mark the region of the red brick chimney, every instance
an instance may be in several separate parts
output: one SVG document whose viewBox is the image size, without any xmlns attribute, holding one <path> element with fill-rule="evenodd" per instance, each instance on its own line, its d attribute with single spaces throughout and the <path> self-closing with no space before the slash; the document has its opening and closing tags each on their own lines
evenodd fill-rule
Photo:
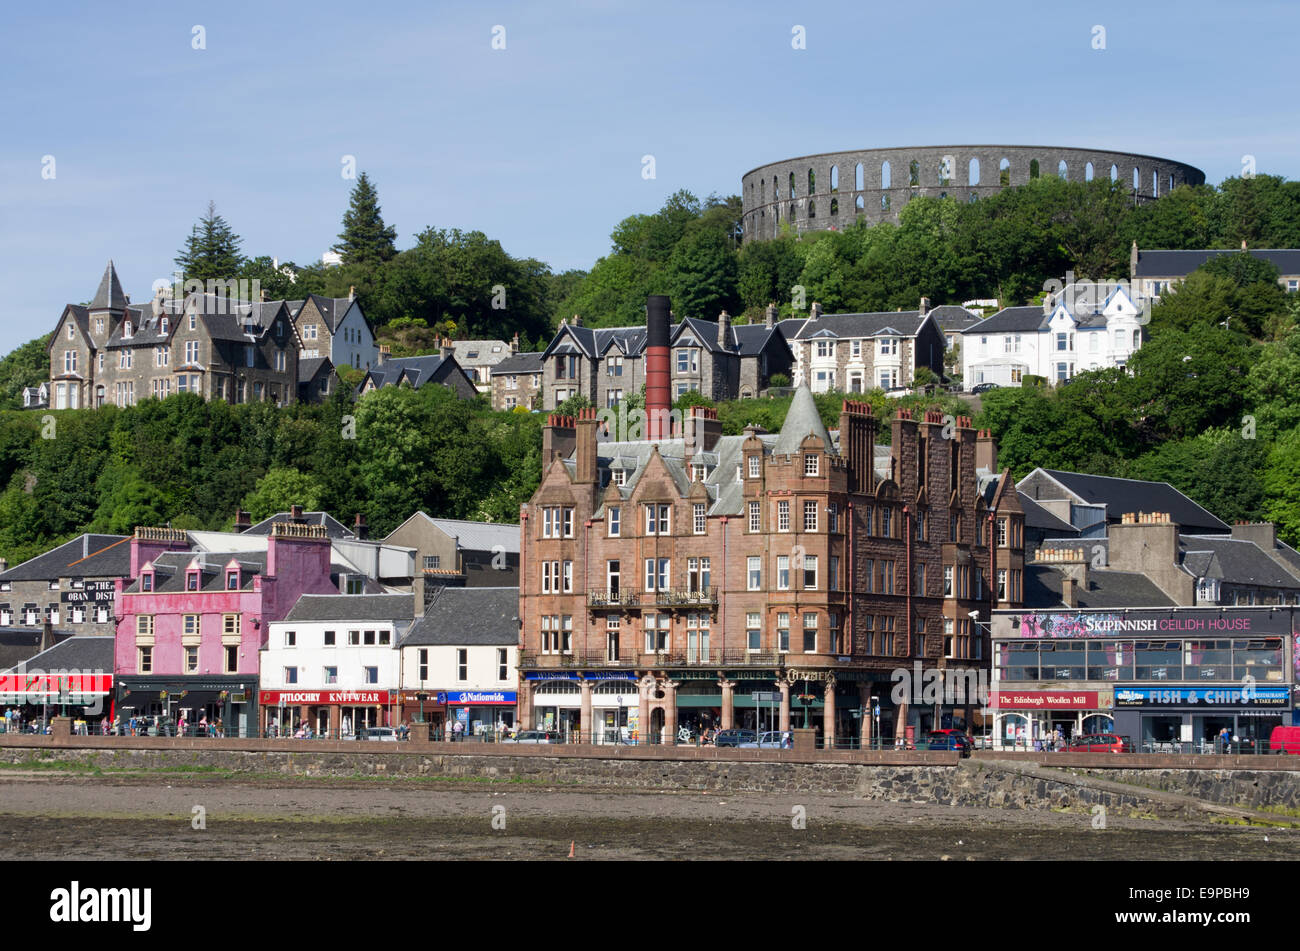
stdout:
<svg viewBox="0 0 1300 951">
<path fill-rule="evenodd" d="M 597 484 L 599 480 L 597 428 L 599 424 L 595 408 L 580 410 L 576 423 L 575 481 L 580 484 Z"/>
<path fill-rule="evenodd" d="M 997 465 L 997 441 L 993 438 L 990 430 L 980 430 L 977 435 L 976 446 L 975 464 L 977 469 L 984 468 L 993 473 L 998 472 Z"/>
<path fill-rule="evenodd" d="M 874 449 L 876 434 L 876 423 L 871 405 L 860 401 L 845 400 L 842 405 L 839 427 L 840 433 L 840 455 L 848 464 L 849 478 L 848 492 L 853 493 L 870 493 L 874 491 Z"/>
<path fill-rule="evenodd" d="M 576 420 L 570 416 L 558 414 L 550 414 L 542 430 L 543 438 L 543 467 L 548 466 L 557 455 L 566 459 L 573 451 L 576 444 Z"/>
</svg>

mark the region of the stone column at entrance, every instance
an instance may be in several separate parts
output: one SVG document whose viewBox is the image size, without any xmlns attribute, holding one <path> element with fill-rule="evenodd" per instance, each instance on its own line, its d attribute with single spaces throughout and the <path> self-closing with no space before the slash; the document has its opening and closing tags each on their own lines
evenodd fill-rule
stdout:
<svg viewBox="0 0 1300 951">
<path fill-rule="evenodd" d="M 721 714 L 721 729 L 726 730 L 732 729 L 734 725 L 734 694 L 735 682 L 724 678 L 719 679 L 722 697 Z"/>
<path fill-rule="evenodd" d="M 592 694 L 593 682 L 583 679 L 580 683 L 581 696 L 579 732 L 578 742 L 582 742 L 585 733 L 587 743 L 594 742 L 594 726 L 592 722 Z"/>
<path fill-rule="evenodd" d="M 336 705 L 329 706 L 329 730 L 332 737 L 338 738 L 341 727 L 341 721 L 340 716 L 341 708 Z"/>
<path fill-rule="evenodd" d="M 648 674 L 638 680 L 639 694 L 638 733 L 637 740 L 638 744 L 645 744 L 651 741 L 649 736 L 650 726 L 650 701 L 651 693 L 655 688 L 655 679 Z"/>
<path fill-rule="evenodd" d="M 790 693 L 791 685 L 788 680 L 781 679 L 777 681 L 777 686 L 781 693 L 780 716 L 780 723 L 779 727 L 780 731 L 785 732 L 790 731 Z"/>
<path fill-rule="evenodd" d="M 835 681 L 833 673 L 828 672 L 824 688 L 823 705 L 823 733 L 824 745 L 826 749 L 833 749 L 835 745 L 836 717 L 835 694 Z"/>
<path fill-rule="evenodd" d="M 664 707 L 664 718 L 667 737 L 666 742 L 671 745 L 676 743 L 677 723 L 676 690 L 679 684 L 675 681 L 665 680 L 662 686 L 665 692 Z"/>
<path fill-rule="evenodd" d="M 895 715 L 895 738 L 896 744 L 905 738 L 909 706 L 906 702 L 898 703 Z"/>
<path fill-rule="evenodd" d="M 871 687 L 866 684 L 859 685 L 860 707 L 862 711 L 861 726 L 861 745 L 863 749 L 869 748 L 872 740 L 873 720 L 871 702 Z"/>
<path fill-rule="evenodd" d="M 532 682 L 525 680 L 521 678 L 518 687 L 518 703 L 516 715 L 516 727 L 520 729 L 532 729 L 533 722 Z M 434 719 L 431 713 L 429 718 Z"/>
</svg>

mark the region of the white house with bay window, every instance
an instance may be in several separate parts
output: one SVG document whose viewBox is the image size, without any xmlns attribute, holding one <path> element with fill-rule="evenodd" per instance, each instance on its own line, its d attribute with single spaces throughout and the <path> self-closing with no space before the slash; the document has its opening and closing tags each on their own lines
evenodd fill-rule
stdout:
<svg viewBox="0 0 1300 951">
<path fill-rule="evenodd" d="M 962 381 L 967 391 L 981 384 L 1020 386 L 1026 374 L 1040 376 L 1055 384 L 1067 381 L 1082 371 L 1124 367 L 1142 343 L 1150 306 L 1143 298 L 1134 299 L 1124 284 L 1089 283 L 1069 285 L 1058 294 L 1048 296 L 1042 305 L 1009 307 L 961 331 Z"/>
<path fill-rule="evenodd" d="M 266 647 L 260 651 L 259 704 L 262 710 L 264 733 L 283 736 L 294 734 L 302 723 L 309 724 L 314 734 L 348 737 L 367 727 L 396 725 L 399 721 L 397 704 L 401 659 L 398 644 L 414 622 L 414 602 L 412 594 L 383 594 L 375 595 L 303 595 L 284 620 L 269 623 Z"/>
</svg>

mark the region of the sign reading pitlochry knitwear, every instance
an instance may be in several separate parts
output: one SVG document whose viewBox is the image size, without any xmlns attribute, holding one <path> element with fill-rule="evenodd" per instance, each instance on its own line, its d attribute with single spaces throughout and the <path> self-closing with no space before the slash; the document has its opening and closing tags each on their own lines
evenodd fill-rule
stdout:
<svg viewBox="0 0 1300 951">
<path fill-rule="evenodd" d="M 389 691 L 313 691 L 265 690 L 260 692 L 259 703 L 265 706 L 298 705 L 329 705 L 333 704 L 352 705 L 387 705 L 390 701 Z"/>
<path fill-rule="evenodd" d="M 1290 687 L 1245 686 L 1241 687 L 1208 688 L 1120 687 L 1115 688 L 1115 707 L 1160 707 L 1164 708 L 1181 707 L 1201 707 L 1214 708 L 1248 706 L 1281 708 L 1290 706 Z"/>
</svg>

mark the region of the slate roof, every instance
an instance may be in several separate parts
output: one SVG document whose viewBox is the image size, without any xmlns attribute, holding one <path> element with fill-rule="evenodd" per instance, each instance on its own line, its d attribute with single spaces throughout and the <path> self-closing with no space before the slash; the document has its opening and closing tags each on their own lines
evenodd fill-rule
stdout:
<svg viewBox="0 0 1300 951">
<path fill-rule="evenodd" d="M 310 382 L 325 364 L 331 363 L 327 357 L 300 359 L 298 363 L 298 382 L 303 383 Z"/>
<path fill-rule="evenodd" d="M 646 330 L 645 326 L 610 328 L 595 328 L 566 324 L 561 328 L 541 355 L 543 359 L 554 353 L 580 352 L 590 358 L 602 358 L 612 350 L 627 356 L 640 356 L 644 351 L 646 343 Z M 712 352 L 725 352 L 744 357 L 758 355 L 767 344 L 772 334 L 763 324 L 731 324 L 724 347 L 718 344 L 718 322 L 695 318 L 689 318 L 671 325 L 669 336 L 670 346 L 674 346 L 682 333 L 690 332 L 704 348 Z M 782 323 L 802 323 L 802 321 L 786 321 Z"/>
<path fill-rule="evenodd" d="M 1050 532 L 1062 532 L 1068 535 L 1077 535 L 1078 531 L 1072 524 L 1058 517 L 1040 505 L 1034 499 L 1022 492 L 1017 492 L 1024 513 L 1026 526 Z"/>
<path fill-rule="evenodd" d="M 398 383 L 402 379 L 407 380 L 415 388 L 438 377 L 443 370 L 444 358 L 439 354 L 391 359 L 371 368 L 368 372 L 376 387 Z"/>
<path fill-rule="evenodd" d="M 285 621 L 393 621 L 410 620 L 414 618 L 414 594 L 397 594 L 327 595 L 302 595 L 286 617 Z"/>
<path fill-rule="evenodd" d="M 448 536 L 456 536 L 458 547 L 463 550 L 491 552 L 499 545 L 507 553 L 519 554 L 520 549 L 520 525 L 509 523 L 491 523 L 431 517 L 420 511 L 421 516 Z"/>
<path fill-rule="evenodd" d="M 435 645 L 462 646 L 476 645 L 497 646 L 517 646 L 519 642 L 519 587 L 476 587 L 472 588 L 442 587 L 420 618 L 400 641 L 400 647 Z"/>
<path fill-rule="evenodd" d="M 39 629 L 15 628 L 0 628 L 0 670 L 7 671 L 27 661 L 39 652 L 43 631 Z M 71 636 L 55 631 L 55 638 Z"/>
<path fill-rule="evenodd" d="M 302 512 L 301 519 L 304 524 L 323 525 L 329 538 L 354 538 L 353 533 L 350 528 L 324 511 Z M 295 520 L 290 512 L 279 512 L 245 529 L 241 534 L 250 535 L 269 535 L 273 524 L 277 522 L 291 522 Z"/>
<path fill-rule="evenodd" d="M 1175 523 L 1184 529 L 1196 529 L 1228 533 L 1230 527 L 1168 483 L 1137 480 L 1044 469 L 1039 469 L 1074 495 L 1079 502 L 1106 505 L 1108 522 L 1118 522 L 1125 513 L 1150 512 L 1167 512 Z"/>
<path fill-rule="evenodd" d="M 0 581 L 56 580 L 69 577 L 106 578 L 127 577 L 130 572 L 130 536 L 86 534 L 0 573 Z"/>
<path fill-rule="evenodd" d="M 1003 332 L 1038 332 L 1047 328 L 1049 315 L 1044 315 L 1042 305 L 1006 307 L 991 316 L 966 328 L 962 333 L 976 335 Z"/>
<path fill-rule="evenodd" d="M 458 364 L 465 367 L 494 366 L 510 356 L 510 344 L 501 340 L 472 340 L 470 341 L 453 341 L 452 346 Z"/>
<path fill-rule="evenodd" d="M 492 367 L 491 371 L 492 376 L 501 375 L 524 374 L 542 373 L 543 369 L 542 352 L 528 352 L 514 354 Z"/>
<path fill-rule="evenodd" d="M 1135 277 L 1183 277 L 1200 267 L 1212 258 L 1241 253 L 1240 249 L 1200 249 L 1196 250 L 1139 250 Z M 1300 249 L 1247 249 L 1252 256 L 1269 261 L 1277 267 L 1280 275 L 1300 275 Z"/>
<path fill-rule="evenodd" d="M 805 385 L 800 385 L 796 390 L 773 450 L 777 454 L 790 454 L 798 451 L 803 440 L 810 434 L 819 437 L 827 449 L 832 451 L 832 442 L 822 421 L 814 399 L 809 388 Z"/>
<path fill-rule="evenodd" d="M 1142 573 L 1108 569 L 1091 569 L 1087 572 L 1088 588 L 1076 584 L 1077 604 L 1078 608 L 1126 608 L 1175 606 L 1174 602 Z M 1065 576 L 1062 571 L 1047 565 L 1026 565 L 1024 581 L 1024 605 L 1025 609 L 1063 608 L 1062 586 Z"/>
<path fill-rule="evenodd" d="M 253 578 L 265 572 L 267 555 L 266 551 L 216 552 L 175 551 L 162 553 L 152 562 L 155 577 L 153 591 L 165 593 L 185 591 L 186 571 L 191 561 L 197 559 L 200 564 L 200 590 L 204 592 L 226 591 L 224 573 L 225 566 L 233 559 L 239 563 L 241 570 L 241 591 L 252 591 Z M 141 593 L 140 579 L 136 578 L 124 589 L 126 593 L 134 594 Z"/>
<path fill-rule="evenodd" d="M 122 289 L 113 263 L 110 259 L 89 309 L 94 310 L 122 310 L 128 305 Z"/>
<path fill-rule="evenodd" d="M 797 333 L 795 339 L 807 340 L 826 335 L 838 338 L 850 338 L 880 336 L 916 336 L 927 317 L 918 310 L 905 311 L 823 315 L 815 319 L 808 319 Z"/>
<path fill-rule="evenodd" d="M 309 294 L 307 299 L 312 301 L 326 322 L 332 335 L 335 332 L 355 301 L 353 298 L 329 298 L 314 294 Z M 306 300 L 300 301 L 288 301 L 284 302 L 291 315 L 295 320 Z"/>
<path fill-rule="evenodd" d="M 1294 589 L 1300 589 L 1300 578 L 1290 574 L 1253 541 L 1210 535 L 1179 535 L 1179 542 L 1184 567 L 1196 577 L 1208 577 L 1235 584 Z"/>
<path fill-rule="evenodd" d="M 984 319 L 980 313 L 973 312 L 959 305 L 940 305 L 930 309 L 929 313 L 936 324 L 944 333 L 959 332 Z"/>
<path fill-rule="evenodd" d="M 25 659 L 24 667 L 27 672 L 79 671 L 84 672 L 112 672 L 114 668 L 114 645 L 115 639 L 112 635 L 102 636 L 78 636 L 68 637 L 50 648 Z"/>
</svg>

